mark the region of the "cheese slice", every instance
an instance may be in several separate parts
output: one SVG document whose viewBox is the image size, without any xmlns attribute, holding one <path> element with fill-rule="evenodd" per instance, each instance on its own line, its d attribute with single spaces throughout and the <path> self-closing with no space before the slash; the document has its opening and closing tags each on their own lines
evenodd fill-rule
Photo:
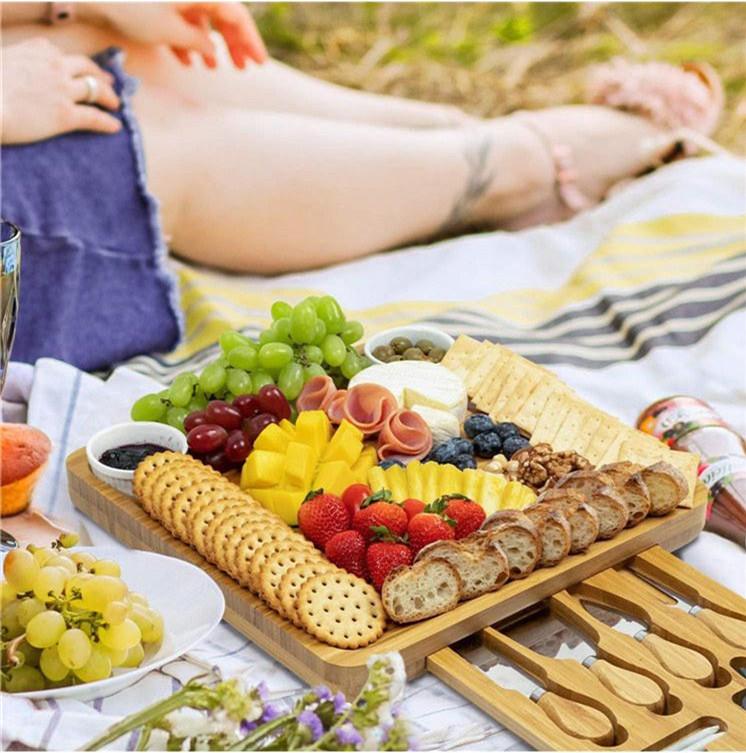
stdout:
<svg viewBox="0 0 746 753">
<path fill-rule="evenodd" d="M 396 398 L 400 406 L 411 409 L 420 406 L 451 413 L 460 421 L 465 417 L 467 403 L 467 392 L 463 381 L 459 376 L 440 364 L 421 361 L 399 361 L 390 363 L 374 365 L 359 372 L 350 381 L 349 388 L 366 383 L 377 384 L 389 390 Z"/>
<path fill-rule="evenodd" d="M 432 436 L 434 447 L 455 437 L 459 437 L 461 432 L 461 426 L 458 418 L 452 413 L 448 411 L 429 407 L 425 405 L 417 404 L 412 407 L 412 410 L 421 416 L 430 429 Z"/>
</svg>

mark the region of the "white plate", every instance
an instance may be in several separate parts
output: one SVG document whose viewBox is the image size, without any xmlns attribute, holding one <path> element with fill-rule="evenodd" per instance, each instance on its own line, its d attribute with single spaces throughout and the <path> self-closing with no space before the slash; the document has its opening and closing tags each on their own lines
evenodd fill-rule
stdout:
<svg viewBox="0 0 746 753">
<path fill-rule="evenodd" d="M 84 701 L 113 694 L 132 684 L 145 674 L 178 658 L 207 636 L 221 622 L 225 605 L 223 594 L 214 581 L 203 571 L 191 564 L 176 558 L 138 550 L 128 551 L 113 547 L 76 547 L 73 551 L 87 551 L 99 558 L 113 559 L 120 564 L 123 579 L 131 591 L 142 593 L 153 608 L 160 612 L 164 620 L 164 639 L 155 652 L 146 650 L 142 666 L 130 669 L 114 669 L 111 678 L 94 682 L 53 689 L 13 694 L 28 699 L 69 698 Z"/>
</svg>

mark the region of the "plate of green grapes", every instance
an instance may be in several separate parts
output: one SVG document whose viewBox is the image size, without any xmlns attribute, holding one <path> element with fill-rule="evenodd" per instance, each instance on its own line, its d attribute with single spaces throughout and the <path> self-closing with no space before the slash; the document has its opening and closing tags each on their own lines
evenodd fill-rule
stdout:
<svg viewBox="0 0 746 753">
<path fill-rule="evenodd" d="M 116 693 L 151 671 L 179 657 L 207 636 L 222 619 L 225 599 L 214 581 L 197 567 L 178 559 L 148 552 L 110 547 L 64 547 L 59 540 L 50 546 L 13 549 L 3 555 L 2 608 L 2 661 L 0 684 L 2 691 L 30 699 L 61 698 L 88 700 Z"/>
</svg>

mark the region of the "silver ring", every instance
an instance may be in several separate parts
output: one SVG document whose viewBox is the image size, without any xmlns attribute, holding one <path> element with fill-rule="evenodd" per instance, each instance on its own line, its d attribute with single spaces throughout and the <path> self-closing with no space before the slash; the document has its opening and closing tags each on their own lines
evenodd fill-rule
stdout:
<svg viewBox="0 0 746 753">
<path fill-rule="evenodd" d="M 84 102 L 88 103 L 92 103 L 96 102 L 99 90 L 99 81 L 92 75 L 85 75 L 83 78 L 87 91 Z"/>
</svg>

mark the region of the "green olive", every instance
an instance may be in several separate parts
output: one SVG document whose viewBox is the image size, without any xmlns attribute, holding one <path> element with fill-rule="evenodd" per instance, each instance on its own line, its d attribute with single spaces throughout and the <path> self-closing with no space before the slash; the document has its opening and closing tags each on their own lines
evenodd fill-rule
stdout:
<svg viewBox="0 0 746 753">
<path fill-rule="evenodd" d="M 395 354 L 388 359 L 388 362 L 396 362 L 405 360 L 403 356 L 399 354 Z"/>
<path fill-rule="evenodd" d="M 428 355 L 429 360 L 436 363 L 440 362 L 444 357 L 446 353 L 445 349 L 438 347 L 433 347 L 430 351 Z"/>
<path fill-rule="evenodd" d="M 422 339 L 416 342 L 416 347 L 420 349 L 427 356 L 434 347 L 435 347 L 433 342 L 426 339 Z"/>
<path fill-rule="evenodd" d="M 383 345 L 376 347 L 373 351 L 373 356 L 381 361 L 386 362 L 394 355 L 394 351 L 390 345 Z"/>
<path fill-rule="evenodd" d="M 410 347 L 402 353 L 404 360 L 425 360 L 425 356 L 419 348 L 415 347 Z"/>
<path fill-rule="evenodd" d="M 407 349 L 412 347 L 412 342 L 408 338 L 402 337 L 397 337 L 392 339 L 390 345 L 393 349 L 396 354 L 403 354 Z"/>
</svg>

